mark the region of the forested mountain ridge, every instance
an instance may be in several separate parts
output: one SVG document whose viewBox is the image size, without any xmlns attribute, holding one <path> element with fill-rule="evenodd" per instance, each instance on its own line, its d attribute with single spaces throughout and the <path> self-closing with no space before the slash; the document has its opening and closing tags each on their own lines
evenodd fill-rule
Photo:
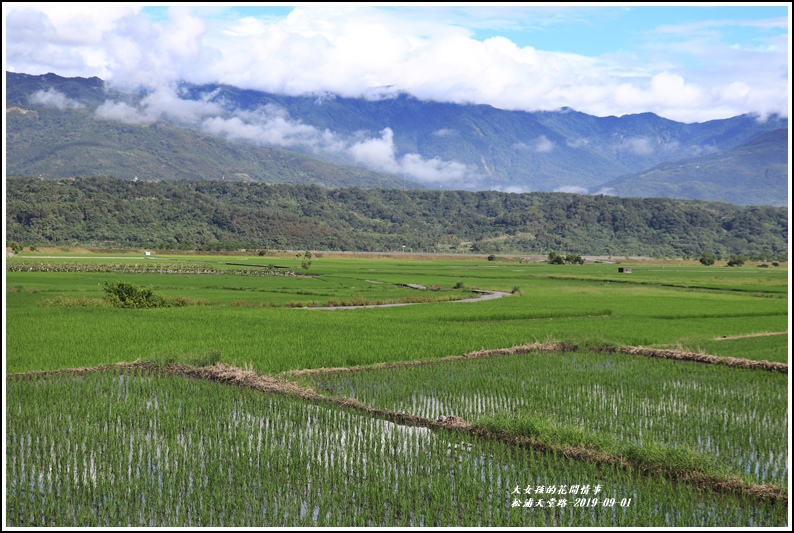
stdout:
<svg viewBox="0 0 794 533">
<path fill-rule="evenodd" d="M 789 137 L 787 129 L 778 129 L 760 135 L 737 147 L 723 152 L 665 163 L 641 172 L 620 177 L 603 185 L 614 194 L 621 196 L 687 198 L 696 197 L 706 200 L 719 200 L 741 205 L 761 205 L 788 206 L 788 161 Z"/>
<path fill-rule="evenodd" d="M 557 193 L 520 193 L 448 191 L 414 191 L 351 188 L 331 190 L 316 186 L 298 186 L 216 181 L 132 182 L 109 178 L 50 180 L 11 177 L 6 179 L 7 240 L 40 245 L 67 245 L 82 244 L 168 248 L 305 248 L 328 250 L 391 251 L 405 246 L 414 251 L 461 251 L 534 253 L 563 252 L 596 255 L 692 256 L 704 252 L 742 255 L 787 254 L 788 213 L 785 208 L 735 206 L 730 204 L 662 199 L 637 199 Z"/>
<path fill-rule="evenodd" d="M 65 78 L 52 74 L 33 76 L 8 72 L 6 76 L 8 130 L 7 174 L 52 177 L 111 175 L 123 178 L 170 179 L 244 179 L 263 182 L 316 183 L 331 187 L 357 186 L 370 187 L 524 191 L 608 192 L 604 184 L 626 174 L 642 171 L 663 163 L 730 150 L 765 132 L 788 127 L 788 119 L 774 114 L 764 118 L 746 115 L 694 124 L 675 122 L 650 113 L 621 116 L 597 117 L 569 109 L 532 112 L 502 110 L 485 105 L 468 105 L 423 101 L 404 94 L 354 99 L 331 95 L 286 96 L 214 84 L 197 86 L 184 83 L 158 92 L 127 93 L 111 89 L 98 78 Z M 758 191 L 770 184 L 762 171 L 750 177 Z M 748 204 L 763 204 L 766 197 L 746 192 L 740 196 Z M 348 165 L 344 170 L 316 170 L 328 163 Z M 720 196 L 720 188 L 709 197 L 724 201 L 737 197 Z M 722 176 L 726 189 L 731 189 L 732 174 Z M 683 196 L 701 194 L 697 187 L 685 190 Z M 315 159 L 298 161 L 297 152 Z M 285 150 L 273 155 L 275 146 Z"/>
<path fill-rule="evenodd" d="M 316 184 L 328 187 L 386 187 L 419 188 L 419 185 L 396 176 L 352 166 L 343 166 L 316 159 L 297 152 L 234 142 L 162 121 L 144 125 L 95 119 L 93 113 L 86 109 L 23 108 L 13 106 L 6 109 L 7 175 L 23 175 L 50 178 L 82 176 L 113 175 L 126 179 L 225 179 L 233 181 L 253 181 L 269 183 Z"/>
<path fill-rule="evenodd" d="M 326 95 L 320 96 L 288 96 L 240 89 L 225 85 L 208 84 L 200 86 L 185 86 L 185 95 L 195 100 L 212 93 L 214 99 L 249 111 L 270 103 L 284 109 L 303 123 L 336 132 L 349 133 L 360 131 L 378 132 L 386 127 L 392 128 L 397 152 L 416 152 L 425 157 L 460 162 L 474 168 L 485 176 L 483 183 L 497 184 L 505 187 L 527 185 L 538 191 L 561 186 L 597 187 L 615 176 L 648 168 L 662 162 L 730 149 L 762 133 L 787 126 L 787 119 L 774 115 L 763 119 L 749 115 L 689 124 L 669 120 L 652 113 L 598 117 L 566 108 L 556 111 L 529 112 L 502 110 L 486 105 L 467 105 L 422 101 L 405 94 L 369 100 Z"/>
</svg>

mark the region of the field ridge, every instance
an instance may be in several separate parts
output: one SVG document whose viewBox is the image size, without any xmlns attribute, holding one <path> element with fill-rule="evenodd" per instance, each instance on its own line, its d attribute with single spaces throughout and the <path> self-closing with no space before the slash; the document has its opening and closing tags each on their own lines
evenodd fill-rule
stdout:
<svg viewBox="0 0 794 533">
<path fill-rule="evenodd" d="M 733 340 L 748 338 L 757 337 L 762 337 L 783 335 L 787 335 L 789 331 L 784 331 L 780 332 L 762 332 L 742 335 L 728 336 L 716 337 L 712 340 L 718 341 Z"/>
<path fill-rule="evenodd" d="M 434 359 L 378 363 L 360 366 L 289 370 L 278 374 L 287 377 L 300 377 L 319 374 L 330 374 L 377 370 L 459 361 L 466 359 L 495 357 L 540 352 L 573 352 L 584 349 L 596 352 L 612 353 L 617 352 L 631 355 L 700 362 L 704 363 L 788 373 L 788 365 L 784 363 L 712 355 L 679 350 L 667 350 L 637 346 L 580 346 L 572 343 L 561 342 L 557 343 L 534 343 L 515 346 L 507 348 L 474 351 L 463 355 L 454 355 Z"/>
<path fill-rule="evenodd" d="M 615 465 L 627 469 L 639 466 L 623 457 L 580 446 L 557 445 L 521 435 L 512 435 L 505 431 L 494 431 L 487 428 L 471 424 L 456 415 L 443 416 L 436 419 L 421 417 L 406 413 L 374 408 L 350 397 L 333 398 L 318 393 L 312 389 L 278 378 L 260 374 L 251 369 L 241 368 L 221 363 L 205 366 L 196 366 L 184 364 L 159 365 L 155 363 L 141 360 L 129 363 L 48 371 L 7 374 L 8 379 L 40 379 L 48 375 L 83 374 L 89 372 L 104 372 L 116 370 L 126 370 L 192 377 L 261 391 L 298 397 L 306 400 L 335 405 L 356 411 L 400 425 L 459 431 L 477 437 L 498 439 L 512 446 L 530 446 L 541 451 L 550 451 L 575 460 L 592 461 L 600 465 Z M 687 471 L 655 465 L 639 467 L 644 474 L 660 474 L 675 480 L 692 484 L 701 489 L 748 496 L 761 500 L 788 502 L 787 490 L 772 484 L 760 484 L 748 482 L 734 476 L 719 476 L 700 471 Z M 485 356 L 484 352 L 501 352 L 493 355 L 506 355 L 529 352 L 527 345 L 499 350 L 485 350 L 473 353 Z M 551 351 L 555 345 L 528 345 L 540 350 Z M 454 356 L 460 359 L 466 356 Z"/>
</svg>

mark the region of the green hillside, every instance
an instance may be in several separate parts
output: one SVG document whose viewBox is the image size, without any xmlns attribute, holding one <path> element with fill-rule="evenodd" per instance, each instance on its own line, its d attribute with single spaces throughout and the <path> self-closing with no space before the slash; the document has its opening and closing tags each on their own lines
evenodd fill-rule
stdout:
<svg viewBox="0 0 794 533">
<path fill-rule="evenodd" d="M 330 190 L 315 186 L 273 185 L 218 181 L 132 182 L 109 178 L 50 180 L 7 178 L 7 240 L 33 244 L 140 246 L 163 248 L 303 248 L 335 250 L 385 251 L 406 248 L 413 251 L 454 250 L 458 251 L 544 253 L 552 251 L 599 255 L 683 256 L 709 252 L 721 254 L 787 254 L 788 214 L 785 208 L 735 206 L 730 204 L 660 199 L 638 199 L 558 193 L 509 194 L 492 191 L 412 191 L 350 188 Z"/>
<path fill-rule="evenodd" d="M 697 198 L 730 202 L 740 205 L 762 205 L 785 206 L 788 201 L 788 131 L 783 128 L 761 135 L 740 146 L 725 152 L 662 164 L 640 173 L 626 175 L 604 185 L 613 189 L 613 193 L 621 196 L 648 197 Z"/>
<path fill-rule="evenodd" d="M 335 165 L 294 152 L 234 142 L 161 121 L 150 124 L 132 124 L 98 119 L 94 113 L 85 108 L 60 110 L 55 108 L 11 106 L 6 111 L 7 175 L 41 176 L 47 178 L 111 175 L 124 179 L 189 180 L 221 179 L 275 183 L 316 184 L 328 187 L 419 187 L 410 181 L 356 167 Z"/>
</svg>

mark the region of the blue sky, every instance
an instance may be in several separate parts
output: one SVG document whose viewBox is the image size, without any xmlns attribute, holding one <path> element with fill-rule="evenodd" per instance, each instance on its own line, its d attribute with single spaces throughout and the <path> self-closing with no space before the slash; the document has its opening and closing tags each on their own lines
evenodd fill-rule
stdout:
<svg viewBox="0 0 794 533">
<path fill-rule="evenodd" d="M 586 55 L 598 55 L 620 50 L 633 50 L 652 37 L 655 29 L 665 26 L 671 27 L 696 24 L 707 24 L 714 21 L 729 22 L 720 31 L 728 43 L 746 47 L 757 46 L 770 36 L 787 33 L 783 28 L 760 27 L 750 24 L 777 18 L 788 18 L 788 8 L 782 5 L 712 6 L 613 6 L 544 7 L 508 6 L 459 7 L 446 5 L 425 7 L 409 6 L 380 6 L 381 10 L 400 16 L 433 17 L 470 30 L 473 38 L 482 41 L 490 37 L 504 36 L 520 47 L 531 46 L 545 50 Z M 231 6 L 214 16 L 231 21 L 235 18 L 252 17 L 275 21 L 285 19 L 295 7 L 286 6 Z M 142 9 L 142 13 L 154 20 L 168 20 L 168 6 L 151 6 Z"/>
<path fill-rule="evenodd" d="M 254 89 L 295 94 L 340 94 L 346 96 L 382 97 L 384 91 L 405 91 L 423 99 L 488 104 L 505 109 L 535 110 L 568 107 L 599 116 L 650 112 L 688 123 L 749 113 L 787 113 L 790 105 L 790 4 L 714 6 L 580 6 L 503 4 L 499 6 L 304 4 L 294 6 L 167 6 L 68 4 L 4 4 L 4 61 L 6 70 L 36 74 L 51 72 L 66 76 L 98 76 L 121 87 L 160 87 L 181 79 L 199 83 L 221 82 Z"/>
</svg>

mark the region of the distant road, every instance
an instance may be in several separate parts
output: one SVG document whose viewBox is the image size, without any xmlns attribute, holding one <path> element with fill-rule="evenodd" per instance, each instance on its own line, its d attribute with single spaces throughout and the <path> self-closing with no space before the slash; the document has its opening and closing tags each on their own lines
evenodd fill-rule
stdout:
<svg viewBox="0 0 794 533">
<path fill-rule="evenodd" d="M 458 300 L 452 300 L 440 302 L 428 302 L 377 304 L 358 306 L 342 306 L 320 307 L 297 307 L 296 309 L 331 310 L 371 308 L 391 307 L 415 305 L 423 305 L 431 303 L 465 303 L 491 300 L 513 295 L 511 293 L 498 291 L 486 291 L 474 290 L 482 295 L 477 297 Z"/>
</svg>

